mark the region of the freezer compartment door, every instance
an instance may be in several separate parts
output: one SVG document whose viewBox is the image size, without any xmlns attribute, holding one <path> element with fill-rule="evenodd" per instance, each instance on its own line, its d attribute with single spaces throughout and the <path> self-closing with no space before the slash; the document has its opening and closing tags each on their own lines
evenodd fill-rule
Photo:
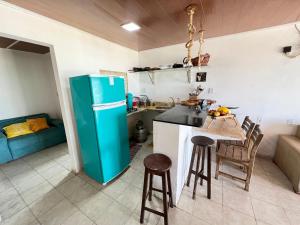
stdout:
<svg viewBox="0 0 300 225">
<path fill-rule="evenodd" d="M 125 100 L 125 90 L 124 79 L 120 77 L 106 76 L 102 76 L 97 77 L 90 77 L 91 86 L 92 94 L 92 98 L 93 104 L 103 104 L 122 101 L 123 100 Z"/>
<path fill-rule="evenodd" d="M 124 101 L 123 103 L 107 105 L 103 106 L 100 105 L 93 107 L 95 116 L 96 125 L 99 147 L 99 154 L 101 163 L 103 179 L 103 183 L 107 183 L 121 173 L 124 169 L 128 167 L 130 160 L 129 146 L 128 133 L 127 120 L 126 109 L 126 105 Z"/>
</svg>

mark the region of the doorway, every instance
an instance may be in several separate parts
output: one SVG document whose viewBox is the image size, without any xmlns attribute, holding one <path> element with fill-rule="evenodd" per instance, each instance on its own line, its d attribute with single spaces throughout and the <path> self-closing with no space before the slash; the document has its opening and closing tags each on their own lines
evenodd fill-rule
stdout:
<svg viewBox="0 0 300 225">
<path fill-rule="evenodd" d="M 0 215 L 3 220 L 6 220 L 24 208 L 34 203 L 42 205 L 55 196 L 55 188 L 75 176 L 72 157 L 70 157 L 69 150 L 64 127 L 64 121 L 62 114 L 57 85 L 58 81 L 56 75 L 57 71 L 53 46 L 40 44 L 19 39 L 14 37 L 0 36 L 0 106 L 1 104 L 0 117 L 0 193 L 3 198 L 0 198 L 0 203 L 3 207 L 0 208 Z M 15 207 L 8 207 L 13 204 Z"/>
</svg>

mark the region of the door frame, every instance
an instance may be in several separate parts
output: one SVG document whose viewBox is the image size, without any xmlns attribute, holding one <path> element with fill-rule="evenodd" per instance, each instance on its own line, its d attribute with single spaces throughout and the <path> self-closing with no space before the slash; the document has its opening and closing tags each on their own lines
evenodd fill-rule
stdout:
<svg viewBox="0 0 300 225">
<path fill-rule="evenodd" d="M 78 146 L 75 139 L 72 140 L 72 135 L 70 130 L 73 128 L 71 121 L 72 119 L 64 106 L 68 104 L 64 97 L 62 83 L 59 75 L 57 63 L 56 59 L 55 50 L 53 45 L 48 43 L 37 41 L 32 39 L 24 38 L 19 36 L 7 34 L 2 32 L 0 32 L 0 36 L 17 40 L 27 42 L 44 46 L 49 47 L 50 53 L 50 57 L 51 59 L 54 76 L 55 83 L 56 87 L 56 90 L 58 94 L 59 104 L 61 111 L 62 117 L 64 124 L 67 142 L 69 155 L 71 156 L 71 162 L 72 160 L 71 167 L 72 171 L 76 173 L 79 173 L 81 169 L 81 162 L 79 154 L 77 150 Z"/>
</svg>

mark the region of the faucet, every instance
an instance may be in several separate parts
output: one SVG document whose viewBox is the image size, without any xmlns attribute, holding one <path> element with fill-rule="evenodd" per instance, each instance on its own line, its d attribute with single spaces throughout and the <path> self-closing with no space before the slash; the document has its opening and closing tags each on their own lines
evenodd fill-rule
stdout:
<svg viewBox="0 0 300 225">
<path fill-rule="evenodd" d="M 169 97 L 172 101 L 172 106 L 173 108 L 176 104 L 175 103 L 175 101 L 173 97 Z"/>
<path fill-rule="evenodd" d="M 144 101 L 145 106 L 150 106 L 151 104 L 151 102 L 148 96 L 143 94 L 139 96 L 144 98 L 142 99 L 145 99 L 145 103 Z"/>
</svg>

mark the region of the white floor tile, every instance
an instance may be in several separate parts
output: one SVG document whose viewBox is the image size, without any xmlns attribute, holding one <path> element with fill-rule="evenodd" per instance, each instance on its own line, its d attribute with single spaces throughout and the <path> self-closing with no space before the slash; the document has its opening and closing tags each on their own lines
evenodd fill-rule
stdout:
<svg viewBox="0 0 300 225">
<path fill-rule="evenodd" d="M 244 214 L 238 211 L 234 210 L 230 208 L 225 208 L 227 207 L 223 208 L 223 224 L 226 225 L 242 225 L 240 224 L 247 225 L 256 225 L 256 221 L 254 217 Z"/>
<path fill-rule="evenodd" d="M 177 225 L 189 224 L 191 220 L 191 214 L 185 212 L 175 207 L 173 208 L 169 208 L 168 213 L 168 224 Z M 158 225 L 164 225 L 164 219 L 162 216 L 159 221 Z"/>
<path fill-rule="evenodd" d="M 126 189 L 117 199 L 118 202 L 126 207 L 131 211 L 132 211 L 141 203 L 142 199 L 142 192 L 141 190 L 137 188 L 132 185 L 129 185 Z"/>
<path fill-rule="evenodd" d="M 34 176 L 29 177 L 25 179 L 23 179 L 19 181 L 14 184 L 15 188 L 20 192 L 23 192 L 40 184 L 45 182 L 46 181 L 42 176 L 38 175 L 34 175 Z"/>
<path fill-rule="evenodd" d="M 40 171 L 41 176 L 42 176 L 46 179 L 50 179 L 50 178 L 58 175 L 59 174 L 65 174 L 70 172 L 62 166 L 58 164 L 55 164 L 55 165 L 41 172 Z"/>
<path fill-rule="evenodd" d="M 75 192 L 80 190 L 86 183 L 85 181 L 78 176 L 74 176 L 74 177 L 64 183 L 60 184 L 57 188 L 62 194 L 68 197 L 72 195 Z"/>
<path fill-rule="evenodd" d="M 140 224 L 140 216 L 143 180 L 144 173 L 143 158 L 152 153 L 152 148 L 145 144 L 135 157 L 130 168 L 118 179 L 113 183 L 103 186 L 82 173 L 77 176 L 70 172 L 71 162 L 67 149 L 67 144 L 62 144 L 0 166 L 0 214 L 4 220 L 3 224 L 29 225 L 37 225 L 40 221 L 44 224 L 75 225 L 85 224 L 90 225 L 96 224 L 101 225 L 135 225 Z M 192 199 L 193 178 L 189 189 L 185 187 L 177 207 L 169 210 L 169 225 L 181 224 L 198 225 L 218 224 L 227 225 L 236 224 L 279 225 L 283 224 L 296 225 L 300 224 L 300 197 L 293 192 L 290 183 L 277 166 L 269 160 L 257 158 L 249 193 L 243 190 L 244 184 L 220 176 L 219 180 L 212 179 L 212 200 L 207 200 L 206 195 L 206 183 L 201 187 L 198 183 L 196 200 Z M 162 217 L 146 211 L 144 224 L 151 225 L 160 225 L 164 223 Z M 146 206 L 162 211 L 163 207 L 160 193 L 154 193 L 152 202 L 147 201 Z M 242 173 L 225 165 L 224 169 L 234 173 Z"/>
<path fill-rule="evenodd" d="M 222 224 L 223 217 L 222 212 L 222 205 L 219 204 L 207 199 L 202 198 L 196 200 L 192 214 L 202 220 L 208 223 L 217 225 Z"/>
<path fill-rule="evenodd" d="M 107 185 L 103 187 L 102 191 L 106 194 L 110 196 L 115 199 L 117 199 L 126 189 L 129 185 L 128 183 L 123 181 L 119 179 L 115 181 L 114 182 Z"/>
<path fill-rule="evenodd" d="M 62 225 L 94 225 L 94 223 L 87 217 L 83 214 L 81 212 L 77 211 L 77 212 L 71 215 L 67 220 L 62 223 Z"/>
<path fill-rule="evenodd" d="M 79 203 L 78 202 L 78 206 L 82 212 L 90 218 L 95 221 L 100 220 L 101 216 L 105 213 L 106 209 L 112 204 L 114 203 L 114 200 L 112 198 L 105 194 L 101 192 L 98 192 L 93 198 L 89 198 Z"/>
<path fill-rule="evenodd" d="M 1 167 L 0 165 L 0 182 L 7 179 L 6 175 L 2 172 Z"/>
<path fill-rule="evenodd" d="M 80 186 L 80 188 L 72 193 L 68 198 L 71 202 L 75 204 L 79 204 L 81 202 L 87 200 L 85 199 L 90 199 L 94 197 L 99 191 L 95 187 L 88 183 L 86 183 L 82 186 Z"/>
<path fill-rule="evenodd" d="M 286 225 L 290 224 L 286 214 L 285 213 L 284 209 L 275 205 L 265 202 L 258 200 L 253 199 L 252 202 L 255 216 L 257 220 L 260 220 L 267 223 L 279 225 Z"/>
<path fill-rule="evenodd" d="M 7 199 L 6 201 L 0 204 L 0 216 L 1 214 L 2 218 L 7 219 L 14 215 L 15 214 L 19 212 L 26 207 L 26 205 L 22 198 L 18 196 L 15 196 L 17 197 Z"/>
<path fill-rule="evenodd" d="M 13 188 L 13 186 L 9 180 L 7 179 L 2 179 L 0 182 L 0 193 L 10 188 Z"/>
<path fill-rule="evenodd" d="M 248 192 L 244 191 L 240 192 L 238 192 L 230 188 L 224 188 L 223 201 L 224 206 L 230 207 L 231 208 L 235 210 L 248 215 L 252 217 L 254 217 L 254 213 L 253 212 L 251 198 Z"/>
<path fill-rule="evenodd" d="M 25 172 L 30 171 L 33 169 L 28 165 L 21 159 L 18 160 L 14 161 L 13 161 L 6 164 L 2 165 L 1 169 L 4 174 L 8 177 L 11 178 L 17 175 L 23 173 L 27 173 Z"/>
<path fill-rule="evenodd" d="M 57 187 L 62 184 L 69 180 L 75 176 L 75 174 L 69 171 L 66 171 L 66 172 L 58 174 L 48 179 L 47 179 L 49 183 L 50 183 L 54 186 Z"/>
<path fill-rule="evenodd" d="M 67 221 L 67 220 L 70 216 L 78 211 L 69 201 L 65 200 L 63 200 L 58 204 L 49 210 L 49 211 L 38 218 L 40 222 L 44 225 L 60 225 Z"/>
<path fill-rule="evenodd" d="M 110 205 L 100 217 L 96 220 L 96 224 L 99 225 L 122 225 L 126 224 L 130 217 L 131 216 L 131 212 L 124 206 L 116 202 L 114 202 L 114 203 Z"/>
<path fill-rule="evenodd" d="M 56 190 L 54 189 L 41 197 L 35 201 L 30 204 L 29 207 L 32 211 L 34 215 L 38 217 L 44 214 L 50 210 L 52 208 L 65 199 L 65 197 L 60 193 Z"/>
<path fill-rule="evenodd" d="M 290 223 L 293 225 L 299 225 L 300 223 L 300 210 L 286 209 L 285 210 L 285 211 Z"/>
<path fill-rule="evenodd" d="M 37 221 L 31 212 L 29 208 L 25 207 L 27 208 L 25 208 L 14 215 L 12 216 L 8 219 L 4 221 L 3 225 L 34 225 L 39 223 Z M 0 224 L 2 224 L 1 222 Z"/>
<path fill-rule="evenodd" d="M 28 205 L 35 201 L 36 200 L 46 195 L 51 191 L 52 191 L 54 187 L 47 182 L 46 181 L 29 189 L 24 192 L 21 193 L 21 195 L 24 200 Z"/>
</svg>

